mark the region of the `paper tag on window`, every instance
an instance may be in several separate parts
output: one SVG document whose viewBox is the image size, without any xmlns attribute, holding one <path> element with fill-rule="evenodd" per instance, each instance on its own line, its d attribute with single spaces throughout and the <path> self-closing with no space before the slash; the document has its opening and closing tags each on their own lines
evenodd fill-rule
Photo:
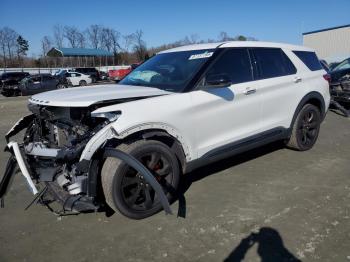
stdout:
<svg viewBox="0 0 350 262">
<path fill-rule="evenodd" d="M 191 55 L 189 58 L 189 60 L 199 59 L 211 57 L 213 54 L 213 52 L 207 52 L 206 50 L 206 52 L 199 54 Z"/>
</svg>

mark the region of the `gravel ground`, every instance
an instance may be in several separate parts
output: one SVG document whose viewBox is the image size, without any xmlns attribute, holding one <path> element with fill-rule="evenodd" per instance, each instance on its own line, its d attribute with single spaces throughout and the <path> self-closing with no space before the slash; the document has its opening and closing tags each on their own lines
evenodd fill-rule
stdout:
<svg viewBox="0 0 350 262">
<path fill-rule="evenodd" d="M 53 215 L 45 207 L 35 206 L 24 212 L 25 206 L 33 199 L 21 176 L 17 175 L 5 203 L 5 208 L 0 210 L 0 261 L 225 261 L 242 261 L 286 261 L 346 261 L 350 261 L 350 169 L 349 165 L 350 149 L 350 120 L 329 111 L 322 127 L 318 142 L 311 151 L 301 153 L 282 148 L 274 144 L 202 168 L 186 176 L 188 188 L 185 194 L 186 202 L 186 218 L 179 218 L 175 215 L 167 216 L 162 212 L 150 218 L 139 221 L 130 220 L 118 214 L 108 217 L 103 213 L 86 214 L 59 218 Z M 5 146 L 4 135 L 17 119 L 26 114 L 26 98 L 0 98 L 0 149 Z M 0 152 L 0 166 L 4 168 L 8 155 Z M 177 211 L 179 203 L 173 203 L 172 210 Z"/>
</svg>

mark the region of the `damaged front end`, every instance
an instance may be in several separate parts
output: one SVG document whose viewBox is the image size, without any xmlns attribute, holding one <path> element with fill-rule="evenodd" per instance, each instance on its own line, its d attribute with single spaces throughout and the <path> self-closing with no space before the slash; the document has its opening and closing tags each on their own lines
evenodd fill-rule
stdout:
<svg viewBox="0 0 350 262">
<path fill-rule="evenodd" d="M 171 213 L 168 201 L 161 187 L 149 171 L 138 161 L 130 156 L 111 148 L 107 148 L 108 144 L 108 138 L 103 138 L 103 143 L 99 143 L 92 159 L 81 159 L 82 153 L 88 144 L 96 138 L 101 130 L 108 129 L 110 122 L 116 120 L 116 114 L 96 117 L 91 117 L 91 112 L 97 108 L 78 108 L 45 106 L 31 103 L 27 106 L 32 114 L 21 119 L 6 135 L 7 144 L 6 151 L 11 153 L 4 175 L 0 184 L 0 198 L 2 202 L 9 187 L 17 165 L 38 202 L 47 206 L 53 211 L 50 204 L 54 201 L 60 204 L 61 208 L 56 213 L 61 215 L 69 213 L 94 212 L 102 209 L 105 205 L 99 179 L 99 174 L 102 163 L 106 157 L 117 157 L 144 175 L 160 197 L 164 209 L 167 213 Z M 22 131 L 24 131 L 24 140 L 19 143 L 10 139 Z"/>
</svg>

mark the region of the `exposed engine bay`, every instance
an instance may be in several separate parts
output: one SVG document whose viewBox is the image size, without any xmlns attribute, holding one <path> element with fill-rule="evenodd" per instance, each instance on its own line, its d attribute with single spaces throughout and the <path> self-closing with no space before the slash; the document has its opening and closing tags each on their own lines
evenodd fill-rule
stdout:
<svg viewBox="0 0 350 262">
<path fill-rule="evenodd" d="M 108 149 L 108 146 L 115 146 L 117 142 L 110 143 L 106 141 L 105 147 L 90 161 L 80 161 L 80 157 L 86 145 L 95 134 L 111 122 L 109 117 L 94 117 L 91 113 L 96 109 L 112 102 L 108 102 L 84 108 L 47 106 L 29 103 L 28 107 L 32 114 L 23 118 L 5 135 L 9 144 L 7 150 L 12 153 L 4 176 L 0 186 L 0 200 L 5 194 L 17 161 L 22 173 L 27 179 L 28 184 L 32 187 L 32 191 L 36 196 L 36 201 L 47 206 L 50 210 L 60 215 L 70 212 L 76 213 L 97 211 L 104 206 L 103 196 L 97 176 L 107 152 L 109 157 L 113 157 L 121 159 L 137 170 L 137 168 L 143 169 L 141 172 L 154 188 L 158 186 L 158 190 L 162 190 L 153 177 L 137 160 L 113 149 Z M 23 143 L 18 143 L 9 142 L 9 138 L 24 130 Z M 164 209 L 167 213 L 171 213 L 168 201 L 163 192 L 158 192 L 164 203 Z M 50 207 L 51 202 L 59 202 L 63 208 L 57 212 Z M 113 101 L 113 104 L 129 101 L 124 99 L 119 101 Z M 34 183 L 42 188 L 41 192 L 37 191 Z M 23 165 L 19 164 L 22 160 L 20 154 L 23 158 Z M 24 175 L 27 171 L 22 169 L 28 169 L 28 175 Z"/>
</svg>

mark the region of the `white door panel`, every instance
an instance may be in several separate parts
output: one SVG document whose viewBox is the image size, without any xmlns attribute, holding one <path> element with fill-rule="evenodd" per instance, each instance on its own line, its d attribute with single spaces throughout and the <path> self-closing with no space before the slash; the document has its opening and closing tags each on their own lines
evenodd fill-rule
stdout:
<svg viewBox="0 0 350 262">
<path fill-rule="evenodd" d="M 206 90 L 200 90 L 191 92 L 193 107 L 189 113 L 193 115 L 194 121 L 194 130 L 196 133 L 196 145 L 198 152 L 198 158 L 213 149 L 217 148 L 258 133 L 261 131 L 261 122 L 262 98 L 259 90 L 246 94 L 247 90 L 254 90 L 254 82 L 246 82 L 248 83 L 237 84 L 224 88 L 214 88 Z"/>
<path fill-rule="evenodd" d="M 303 87 L 303 82 L 298 82 L 299 80 L 295 81 L 298 75 L 290 75 L 288 76 L 278 77 L 259 81 L 259 92 L 264 96 L 263 105 L 263 112 L 262 125 L 264 130 L 267 130 L 278 127 L 283 127 L 288 128 L 291 122 L 291 118 L 294 114 L 299 95 L 298 95 Z"/>
</svg>

